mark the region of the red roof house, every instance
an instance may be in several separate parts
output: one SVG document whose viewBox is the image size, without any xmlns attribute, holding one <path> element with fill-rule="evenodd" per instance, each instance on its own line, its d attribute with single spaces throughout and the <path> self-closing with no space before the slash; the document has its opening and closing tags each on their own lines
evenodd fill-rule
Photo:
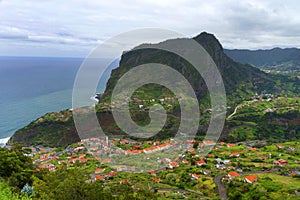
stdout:
<svg viewBox="0 0 300 200">
<path fill-rule="evenodd" d="M 229 179 L 235 178 L 236 177 L 240 177 L 240 174 L 236 172 L 229 172 L 228 175 Z"/>
<path fill-rule="evenodd" d="M 197 179 L 201 178 L 202 175 L 200 174 L 191 174 L 191 179 L 194 180 L 199 180 Z"/>
<path fill-rule="evenodd" d="M 198 161 L 196 161 L 196 164 L 197 166 L 201 166 L 207 163 L 205 162 L 204 158 L 202 158 Z"/>
<path fill-rule="evenodd" d="M 169 163 L 169 168 L 172 169 L 175 167 L 178 167 L 180 165 L 176 162 L 172 161 Z"/>
<path fill-rule="evenodd" d="M 95 180 L 104 181 L 104 177 L 100 175 L 96 175 L 95 178 Z"/>
<path fill-rule="evenodd" d="M 181 161 L 183 162 L 181 163 L 187 164 L 188 162 L 189 161 L 185 159 Z"/>
<path fill-rule="evenodd" d="M 96 174 L 102 173 L 103 171 L 103 169 L 101 168 L 97 168 L 95 171 Z"/>
<path fill-rule="evenodd" d="M 244 181 L 248 183 L 253 183 L 257 181 L 258 180 L 258 176 L 256 175 L 249 175 L 244 177 Z"/>
<path fill-rule="evenodd" d="M 228 148 L 236 146 L 234 145 L 236 144 L 229 143 L 227 145 Z"/>
<path fill-rule="evenodd" d="M 231 155 L 233 157 L 239 157 L 241 155 L 237 152 L 232 152 Z"/>
</svg>

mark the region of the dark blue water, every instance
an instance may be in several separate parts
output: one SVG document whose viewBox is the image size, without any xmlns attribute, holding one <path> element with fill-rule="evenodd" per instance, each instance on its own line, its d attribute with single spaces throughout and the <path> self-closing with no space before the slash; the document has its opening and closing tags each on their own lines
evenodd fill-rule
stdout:
<svg viewBox="0 0 300 200">
<path fill-rule="evenodd" d="M 76 74 L 83 60 L 82 58 L 52 58 L 30 57 L 0 57 L 0 139 L 11 136 L 16 130 L 23 127 L 34 120 L 48 112 L 58 111 L 64 109 L 71 108 L 72 102 L 72 89 Z M 105 84 L 103 84 L 99 87 L 99 92 L 103 91 Z M 106 73 L 106 81 L 110 73 Z M 110 70 L 115 67 L 114 65 Z"/>
</svg>

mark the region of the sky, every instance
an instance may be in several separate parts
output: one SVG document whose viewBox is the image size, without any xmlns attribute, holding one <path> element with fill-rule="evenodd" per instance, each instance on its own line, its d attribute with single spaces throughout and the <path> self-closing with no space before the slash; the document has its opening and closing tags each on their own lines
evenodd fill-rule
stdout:
<svg viewBox="0 0 300 200">
<path fill-rule="evenodd" d="M 98 45 L 116 35 L 133 29 L 146 28 L 158 28 L 167 29 L 178 32 L 188 37 L 195 36 L 203 31 L 213 33 L 219 40 L 224 48 L 235 49 L 269 49 L 275 47 L 300 47 L 300 3 L 296 0 L 216 0 L 212 1 L 200 0 L 110 0 L 50 0 L 46 1 L 32 0 L 0 0 L 0 56 L 40 56 L 85 57 Z"/>
</svg>

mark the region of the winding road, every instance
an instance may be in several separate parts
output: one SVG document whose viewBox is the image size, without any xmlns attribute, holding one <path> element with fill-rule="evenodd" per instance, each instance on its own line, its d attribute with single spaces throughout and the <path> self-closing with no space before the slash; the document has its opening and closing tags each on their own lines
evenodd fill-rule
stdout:
<svg viewBox="0 0 300 200">
<path fill-rule="evenodd" d="M 235 115 L 238 109 L 239 108 L 244 104 L 240 104 L 236 106 L 233 113 L 228 116 L 227 119 L 228 120 L 229 119 L 234 115 Z"/>
</svg>

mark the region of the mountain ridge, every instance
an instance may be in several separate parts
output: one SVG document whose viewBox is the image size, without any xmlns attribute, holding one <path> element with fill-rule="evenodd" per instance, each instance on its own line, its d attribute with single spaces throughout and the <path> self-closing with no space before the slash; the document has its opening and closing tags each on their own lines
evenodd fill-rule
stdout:
<svg viewBox="0 0 300 200">
<path fill-rule="evenodd" d="M 224 53 L 222 45 L 213 34 L 204 32 L 192 38 L 204 47 L 215 62 L 223 78 L 224 83 L 227 95 L 228 105 L 233 106 L 245 99 L 248 99 L 258 93 L 269 93 L 289 95 L 299 94 L 299 80 L 291 80 L 285 76 L 268 74 L 250 65 L 245 65 L 236 62 Z M 119 67 L 111 71 L 111 75 L 106 85 L 106 89 L 101 97 L 100 103 L 106 103 L 110 102 L 110 97 L 114 87 L 119 79 L 128 71 L 136 66 L 147 63 L 158 63 L 167 65 L 178 71 L 189 81 L 195 92 L 198 98 L 202 115 L 209 107 L 209 96 L 205 82 L 193 67 L 185 60 L 171 53 L 162 51 L 157 49 L 133 49 L 133 50 L 124 52 L 119 63 Z M 33 145 L 35 144 L 52 146 L 56 145 L 61 146 L 67 145 L 75 142 L 79 140 L 74 124 L 72 116 L 68 111 L 64 111 L 58 116 L 50 114 L 45 115 L 41 121 L 37 120 L 25 127 L 17 131 L 10 140 L 9 143 L 18 142 L 28 145 Z M 103 130 L 111 134 L 116 134 L 120 135 L 121 130 L 116 128 L 116 124 L 110 111 L 101 111 L 100 106 L 96 105 L 98 119 L 102 119 Z M 167 119 L 165 136 L 172 136 L 179 123 L 179 107 L 175 106 L 171 111 L 172 117 Z M 161 95 L 169 96 L 171 93 L 160 86 L 149 85 L 141 88 L 145 93 L 145 97 L 149 99 L 154 93 L 154 89 L 158 89 Z M 131 113 L 135 119 L 145 121 L 148 117 L 148 113 L 133 109 Z M 200 128 L 199 132 L 203 133 L 206 129 L 208 120 L 205 115 L 202 119 L 204 124 Z M 66 112 L 69 113 L 67 119 L 59 120 L 59 116 L 64 116 Z M 157 44 L 150 44 L 155 48 Z M 168 41 L 164 41 L 158 44 L 162 44 Z M 135 93 L 136 97 L 140 97 Z"/>
<path fill-rule="evenodd" d="M 248 96 L 265 91 L 280 92 L 278 91 L 287 89 L 282 85 L 276 85 L 276 79 L 282 79 L 285 77 L 267 74 L 256 68 L 248 64 L 244 65 L 236 62 L 231 58 L 226 55 L 223 51 L 223 48 L 221 44 L 213 34 L 203 32 L 192 38 L 195 40 L 204 47 L 204 48 L 211 56 L 218 68 L 223 78 L 227 94 L 231 94 L 236 91 L 241 84 L 240 83 L 247 85 L 246 88 L 242 88 L 244 93 L 251 92 Z M 195 91 L 201 90 L 201 87 L 205 87 L 205 83 L 201 79 L 201 77 L 192 76 L 191 74 L 196 73 L 195 70 L 189 69 L 190 65 L 181 59 L 171 55 L 168 53 L 157 50 L 140 49 L 134 50 L 123 53 L 118 69 L 113 70 L 110 78 L 107 83 L 105 93 L 104 91 L 104 96 L 109 96 L 117 80 L 130 69 L 134 67 L 145 63 L 154 62 L 167 65 L 172 67 L 181 73 L 190 81 Z M 156 45 L 165 43 L 169 40 L 154 44 L 150 44 L 154 49 Z M 260 87 L 262 82 L 264 84 L 264 88 Z M 234 97 L 238 99 L 238 96 Z M 250 92 L 250 87 L 252 91 Z"/>
<path fill-rule="evenodd" d="M 300 70 L 300 49 L 296 48 L 283 48 L 275 47 L 277 48 L 263 50 L 263 49 L 256 50 L 240 49 L 224 49 L 224 52 L 230 57 L 234 60 L 243 64 L 250 64 L 256 67 L 263 69 L 277 70 L 281 71 L 290 70 Z"/>
</svg>

